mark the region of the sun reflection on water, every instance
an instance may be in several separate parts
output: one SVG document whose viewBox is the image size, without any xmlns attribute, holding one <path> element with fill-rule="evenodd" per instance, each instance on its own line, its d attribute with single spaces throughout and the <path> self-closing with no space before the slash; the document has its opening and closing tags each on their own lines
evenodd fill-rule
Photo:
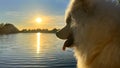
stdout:
<svg viewBox="0 0 120 68">
<path fill-rule="evenodd" d="M 40 51 L 40 33 L 37 33 L 37 52 L 39 55 Z"/>
</svg>

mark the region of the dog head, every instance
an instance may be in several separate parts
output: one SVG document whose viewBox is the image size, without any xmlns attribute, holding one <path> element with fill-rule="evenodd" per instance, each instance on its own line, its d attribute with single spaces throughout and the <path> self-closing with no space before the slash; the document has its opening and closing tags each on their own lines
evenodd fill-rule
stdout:
<svg viewBox="0 0 120 68">
<path fill-rule="evenodd" d="M 80 7 L 83 5 L 80 3 L 85 1 L 83 0 L 71 0 L 71 2 L 66 12 L 65 20 L 66 22 L 66 26 L 56 33 L 57 37 L 61 39 L 66 39 L 66 40 L 63 46 L 63 50 L 65 50 L 67 46 L 68 47 L 72 47 L 74 43 L 74 40 L 75 36 L 74 38 L 75 34 L 74 36 L 76 29 L 73 27 L 75 26 L 79 23 L 78 22 L 76 22 L 80 20 L 80 16 L 83 15 L 80 13 L 85 12 L 83 14 L 87 12 L 87 8 L 86 10 L 84 6 L 84 8 Z M 82 8 L 82 12 L 81 10 Z"/>
<path fill-rule="evenodd" d="M 66 16 L 65 20 L 66 22 L 66 26 L 62 29 L 56 33 L 57 37 L 61 39 L 66 39 L 66 40 L 63 46 L 63 50 L 65 50 L 66 47 L 72 47 L 74 43 L 75 39 L 74 41 L 75 36 L 74 38 L 75 34 L 75 33 L 77 29 L 73 27 L 75 27 L 78 23 L 79 24 L 80 17 L 84 16 L 82 15 L 86 13 L 87 13 L 88 9 L 87 11 L 87 6 L 85 1 L 83 0 L 71 0 L 70 6 L 68 8 L 66 12 Z M 80 3 L 82 3 L 86 4 L 84 5 Z M 83 6 L 85 7 L 82 7 Z"/>
<path fill-rule="evenodd" d="M 95 24 L 92 23 L 94 23 L 95 22 L 95 18 L 94 20 L 95 17 L 96 7 L 98 3 L 102 3 L 98 5 L 98 6 L 102 4 L 104 5 L 105 3 L 105 5 L 109 3 L 110 1 L 110 4 L 117 4 L 118 2 L 118 0 L 71 0 L 70 6 L 68 8 L 66 14 L 66 19 L 65 17 L 66 23 L 67 23 L 65 27 L 58 32 L 56 33 L 57 37 L 59 37 L 61 39 L 67 39 L 64 44 L 63 49 L 64 51 L 66 47 L 71 47 L 72 45 L 81 41 L 82 43 L 83 39 L 81 39 L 90 35 L 86 35 L 90 33 L 88 32 L 92 30 L 90 29 L 88 29 L 91 27 L 96 26 L 94 29 L 97 27 Z M 89 28 L 85 28 L 86 26 L 90 26 L 89 27 Z M 92 26 L 91 24 L 92 24 L 94 24 Z M 94 18 L 92 18 L 93 16 Z M 82 32 L 83 31 L 85 32 Z"/>
</svg>

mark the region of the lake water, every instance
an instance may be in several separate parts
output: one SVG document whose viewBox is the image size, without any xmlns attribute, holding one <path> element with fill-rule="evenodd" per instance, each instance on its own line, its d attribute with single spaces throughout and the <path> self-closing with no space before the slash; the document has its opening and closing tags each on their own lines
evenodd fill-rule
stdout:
<svg viewBox="0 0 120 68">
<path fill-rule="evenodd" d="M 0 35 L 0 68 L 9 68 L 7 67 L 12 68 L 76 68 L 76 63 L 75 59 L 73 55 L 73 50 L 71 49 L 67 49 L 66 51 L 62 51 L 62 46 L 64 42 L 64 41 L 59 39 L 54 35 L 56 34 L 44 33 L 20 33 L 18 34 L 4 35 Z"/>
</svg>

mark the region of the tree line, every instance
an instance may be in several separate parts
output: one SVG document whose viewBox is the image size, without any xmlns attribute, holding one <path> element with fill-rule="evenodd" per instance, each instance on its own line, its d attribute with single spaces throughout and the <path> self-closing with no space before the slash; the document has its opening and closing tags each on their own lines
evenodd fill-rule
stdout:
<svg viewBox="0 0 120 68">
<path fill-rule="evenodd" d="M 37 29 L 24 29 L 20 30 L 15 26 L 13 24 L 7 23 L 6 24 L 2 23 L 0 25 L 0 34 L 5 34 L 18 33 L 34 33 L 38 32 L 45 33 L 55 33 L 60 29 L 53 28 L 55 29 L 50 30 L 46 29 L 39 29 L 41 28 Z"/>
</svg>

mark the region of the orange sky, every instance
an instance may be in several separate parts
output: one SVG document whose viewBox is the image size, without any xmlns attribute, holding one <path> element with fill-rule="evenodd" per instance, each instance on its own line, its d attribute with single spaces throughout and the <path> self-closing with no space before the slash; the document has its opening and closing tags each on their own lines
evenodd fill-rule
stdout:
<svg viewBox="0 0 120 68">
<path fill-rule="evenodd" d="M 69 0 L 0 0 L 0 22 L 3 23 L 9 23 L 13 24 L 21 30 L 22 29 L 29 29 L 44 28 L 50 29 L 55 28 L 61 28 L 65 25 L 64 20 L 65 11 L 69 2 Z M 42 23 L 39 24 L 34 20 L 39 17 L 42 18 Z"/>
</svg>

